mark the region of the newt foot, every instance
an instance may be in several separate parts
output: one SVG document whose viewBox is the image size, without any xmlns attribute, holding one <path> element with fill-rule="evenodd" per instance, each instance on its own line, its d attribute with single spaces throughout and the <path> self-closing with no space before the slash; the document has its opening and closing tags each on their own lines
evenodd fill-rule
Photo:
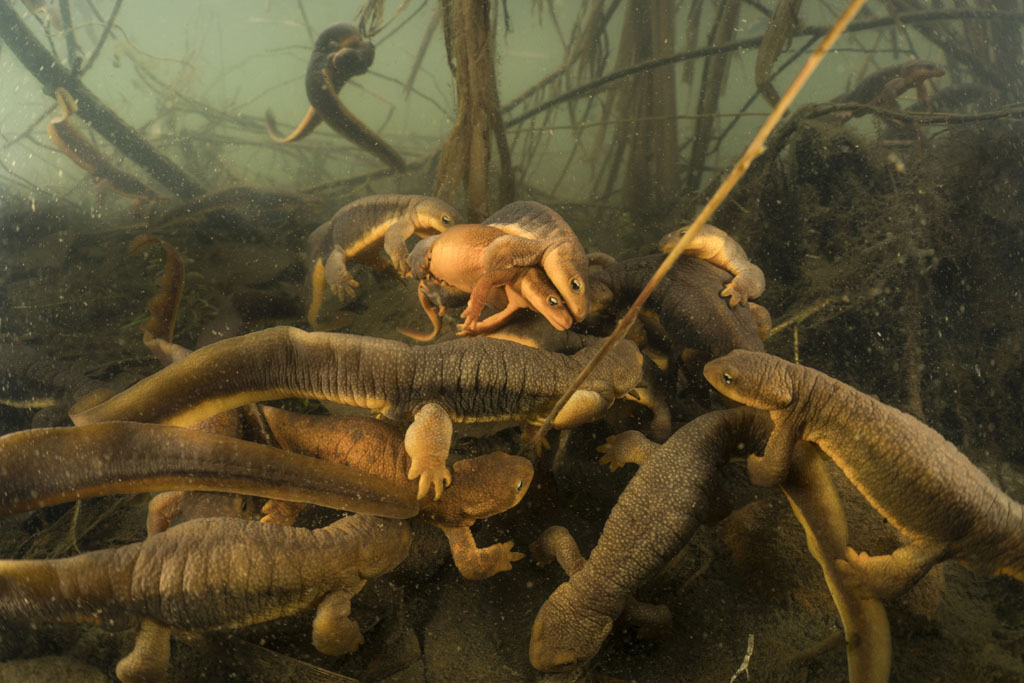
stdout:
<svg viewBox="0 0 1024 683">
<path fill-rule="evenodd" d="M 340 301 L 345 302 L 355 298 L 356 294 L 356 290 L 360 285 L 347 271 L 329 283 L 330 290 Z"/>
<path fill-rule="evenodd" d="M 613 472 L 629 463 L 630 461 L 621 450 L 616 448 L 616 443 L 621 435 L 613 435 L 606 438 L 606 443 L 601 445 L 596 448 L 598 452 L 603 454 L 599 460 L 599 464 L 608 466 L 609 470 Z"/>
<path fill-rule="evenodd" d="M 433 486 L 435 492 L 433 500 L 439 500 L 446 485 L 451 485 L 452 477 L 450 471 L 447 466 L 435 467 L 428 467 L 423 463 L 419 463 L 414 461 L 407 474 L 407 478 L 411 480 L 419 478 L 419 482 L 417 494 L 417 500 L 425 499 Z"/>
<path fill-rule="evenodd" d="M 866 552 L 858 552 L 851 547 L 847 547 L 843 558 L 835 559 L 836 568 L 845 586 L 860 598 L 878 598 L 882 599 L 891 597 L 888 579 L 885 573 L 878 571 L 886 561 L 886 556 L 873 557 Z"/>
<path fill-rule="evenodd" d="M 525 554 L 511 550 L 515 542 L 509 541 L 482 548 L 471 558 L 457 558 L 460 572 L 466 578 L 472 580 L 485 579 L 502 572 L 511 570 L 513 563 L 524 558 Z"/>
<path fill-rule="evenodd" d="M 729 298 L 729 307 L 734 308 L 740 305 L 744 305 L 748 302 L 749 296 L 747 292 L 735 286 L 735 279 L 724 287 L 720 294 L 724 298 Z"/>
<path fill-rule="evenodd" d="M 606 443 L 597 447 L 598 452 L 605 454 L 599 459 L 599 464 L 608 465 L 610 471 L 614 471 L 628 464 L 642 465 L 651 451 L 656 445 L 649 441 L 641 432 L 630 430 L 607 438 Z"/>
</svg>

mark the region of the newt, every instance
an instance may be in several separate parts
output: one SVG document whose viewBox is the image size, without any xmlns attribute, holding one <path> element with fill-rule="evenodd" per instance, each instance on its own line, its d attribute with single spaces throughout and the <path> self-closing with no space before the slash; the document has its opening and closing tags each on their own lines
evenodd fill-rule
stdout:
<svg viewBox="0 0 1024 683">
<path fill-rule="evenodd" d="M 560 294 L 574 320 L 580 323 L 586 315 L 588 308 L 589 259 L 578 238 L 565 220 L 551 208 L 533 201 L 518 201 L 509 204 L 485 219 L 482 223 L 496 227 L 506 234 L 491 242 L 483 256 L 483 276 L 478 279 L 472 292 L 469 308 L 481 311 L 491 288 L 503 285 L 517 275 L 522 267 L 539 266 Z"/>
<path fill-rule="evenodd" d="M 892 109 L 898 109 L 895 98 L 911 88 L 916 89 L 919 102 L 927 100 L 927 94 L 924 84 L 928 79 L 944 76 L 946 70 L 934 61 L 920 59 L 914 59 L 879 69 L 861 80 L 853 89 L 834 98 L 831 102 L 870 105 L 878 105 Z M 843 120 L 867 114 L 868 109 L 854 109 L 844 113 Z"/>
<path fill-rule="evenodd" d="M 331 656 L 352 653 L 363 641 L 358 625 L 350 618 L 351 599 L 369 581 L 395 568 L 408 554 L 411 537 L 408 522 L 354 514 L 316 531 L 219 517 L 190 520 L 140 542 L 53 560 L 0 560 L 0 614 L 4 620 L 89 622 L 113 628 L 126 628 L 142 620 L 152 620 L 149 630 L 141 633 L 132 652 L 118 663 L 116 674 L 123 681 L 157 680 L 167 674 L 170 648 L 168 627 L 191 632 L 234 628 L 264 622 L 315 608 L 311 641 L 318 650 Z"/>
<path fill-rule="evenodd" d="M 703 259 L 684 254 L 676 263 L 650 297 L 645 309 L 651 313 L 641 319 L 655 324 L 663 329 L 660 335 L 667 339 L 677 355 L 687 348 L 698 350 L 714 358 L 736 348 L 763 350 L 762 329 L 771 326 L 769 312 L 753 302 L 745 306 L 730 307 L 718 294 L 732 277 L 731 273 Z M 664 259 L 660 254 L 626 260 L 609 266 L 594 275 L 592 288 L 594 312 L 609 312 L 617 316 L 632 303 Z M 599 316 L 592 316 L 592 323 Z"/>
<path fill-rule="evenodd" d="M 727 398 L 768 411 L 775 426 L 762 457 L 748 458 L 748 472 L 755 485 L 775 485 L 787 476 L 792 450 L 803 440 L 814 444 L 837 465 L 871 505 L 911 541 L 888 555 L 873 557 L 847 548 L 846 556 L 837 563 L 842 575 L 865 595 L 884 599 L 904 593 L 936 563 L 954 558 L 973 570 L 1006 575 L 1024 581 L 1024 508 L 998 488 L 952 444 L 919 420 L 819 371 L 764 353 L 736 350 L 705 365 L 706 379 Z"/>
<path fill-rule="evenodd" d="M 730 307 L 745 305 L 748 301 L 761 295 L 765 288 L 765 279 L 763 271 L 757 266 L 750 262 L 743 248 L 730 236 L 724 231 L 706 223 L 700 229 L 688 248 L 683 251 L 684 254 L 705 260 L 717 267 L 732 273 L 733 279 L 720 291 L 720 296 L 728 298 Z M 670 253 L 690 226 L 685 226 L 665 235 L 659 242 L 658 249 L 664 253 Z"/>
<path fill-rule="evenodd" d="M 78 109 L 77 104 L 68 91 L 59 87 L 53 92 L 61 114 L 51 120 L 47 128 L 48 133 L 55 146 L 76 164 L 88 172 L 93 179 L 102 186 L 122 195 L 137 200 L 154 201 L 160 198 L 157 194 L 134 176 L 118 168 L 75 127 L 71 119 Z"/>
<path fill-rule="evenodd" d="M 420 302 L 432 322 L 440 316 L 433 304 L 428 289 L 431 282 L 438 282 L 441 287 L 450 288 L 470 294 L 460 335 L 486 334 L 501 328 L 518 309 L 527 308 L 541 314 L 557 330 L 567 330 L 573 324 L 573 318 L 559 293 L 539 267 L 519 268 L 499 285 L 487 288 L 486 297 L 479 297 L 474 301 L 472 293 L 486 272 L 486 255 L 493 243 L 507 235 L 497 227 L 483 224 L 460 224 L 420 241 L 409 255 L 409 266 L 413 276 L 420 280 Z M 501 310 L 482 322 L 478 320 L 486 303 Z"/>
<path fill-rule="evenodd" d="M 662 446 L 650 441 L 637 431 L 625 432 L 612 440 L 601 461 L 615 468 L 629 462 L 641 465 L 614 505 L 590 558 L 556 589 L 540 609 L 533 624 L 529 653 L 532 666 L 543 671 L 560 671 L 576 667 L 595 657 L 616 619 L 631 601 L 633 593 L 688 543 L 694 532 L 710 513 L 719 478 L 719 469 L 730 457 L 759 450 L 767 440 L 771 425 L 763 415 L 748 409 L 733 409 L 708 413 L 679 428 Z"/>
<path fill-rule="evenodd" d="M 0 514 L 10 514 L 83 498 L 119 493 L 158 492 L 173 488 L 201 491 L 219 491 L 319 504 L 326 507 L 399 518 L 413 517 L 419 508 L 413 496 L 378 477 L 334 463 L 322 462 L 269 446 L 221 435 L 164 425 L 129 422 L 107 422 L 86 426 L 31 429 L 0 436 Z"/>
<path fill-rule="evenodd" d="M 367 73 L 374 60 L 375 50 L 372 42 L 362 36 L 358 28 L 349 24 L 339 23 L 326 28 L 316 39 L 305 77 L 306 95 L 311 106 L 303 119 L 291 134 L 283 136 L 278 132 L 275 119 L 270 111 L 266 112 L 266 125 L 271 138 L 280 143 L 293 142 L 305 138 L 322 122 L 358 146 L 372 154 L 396 171 L 404 171 L 406 167 L 404 160 L 394 149 L 356 118 L 340 101 L 337 93 L 350 78 Z"/>
<path fill-rule="evenodd" d="M 423 498 L 433 486 L 436 500 L 452 477 L 445 463 L 449 453 L 453 422 L 481 424 L 497 428 L 523 423 L 539 423 L 598 348 L 590 347 L 568 356 L 488 338 L 464 338 L 423 347 L 390 340 L 339 333 L 308 332 L 288 327 L 276 327 L 220 341 L 198 350 L 104 402 L 71 416 L 76 424 L 123 420 L 188 426 L 207 417 L 251 402 L 291 397 L 324 400 L 370 409 L 389 419 L 411 421 L 404 442 L 412 461 L 408 478 L 419 478 L 419 498 Z M 632 342 L 622 341 L 604 358 L 553 421 L 556 428 L 568 428 L 599 418 L 615 400 L 630 392 L 642 378 L 642 355 Z"/>
<path fill-rule="evenodd" d="M 440 501 L 422 501 L 418 517 L 439 528 L 447 537 L 454 562 L 461 575 L 468 579 L 484 579 L 511 568 L 511 563 L 522 558 L 524 554 L 512 551 L 513 543 L 509 541 L 478 549 L 470 528 L 474 522 L 505 512 L 518 504 L 526 493 L 533 476 L 533 466 L 527 458 L 496 452 L 454 462 L 452 483 Z M 405 476 L 410 466 L 410 458 L 405 449 L 402 431 L 393 425 L 367 417 L 345 417 L 298 414 L 263 405 L 262 409 L 274 439 L 286 450 L 353 467 L 393 483 L 396 488 L 408 488 L 410 499 L 418 486 Z M 290 525 L 304 505 L 270 500 L 264 507 L 264 521 Z"/>
<path fill-rule="evenodd" d="M 383 265 L 382 248 L 399 276 L 409 273 L 407 239 L 413 235 L 428 236 L 443 232 L 459 220 L 458 212 L 448 203 L 436 198 L 422 195 L 392 195 L 370 195 L 347 204 L 310 234 L 307 244 L 308 261 L 307 291 L 310 302 L 307 317 L 309 323 L 315 330 L 325 290 L 329 289 L 343 303 L 354 297 L 358 283 L 347 270 L 347 264 L 352 261 L 379 267 Z"/>
</svg>

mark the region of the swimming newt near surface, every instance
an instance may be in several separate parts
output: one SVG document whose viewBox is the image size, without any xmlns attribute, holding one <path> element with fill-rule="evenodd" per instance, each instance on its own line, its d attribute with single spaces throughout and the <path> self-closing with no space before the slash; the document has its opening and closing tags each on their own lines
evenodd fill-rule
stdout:
<svg viewBox="0 0 1024 683">
<path fill-rule="evenodd" d="M 322 122 L 361 148 L 375 156 L 396 171 L 405 171 L 406 165 L 399 153 L 356 118 L 339 100 L 338 91 L 352 77 L 366 73 L 373 63 L 375 52 L 373 44 L 361 35 L 358 28 L 349 24 L 339 23 L 326 28 L 316 39 L 305 77 L 306 95 L 311 106 L 304 118 L 290 135 L 283 136 L 278 132 L 275 120 L 269 109 L 266 113 L 266 124 L 269 134 L 275 141 L 285 143 L 300 140 L 307 136 Z"/>
</svg>

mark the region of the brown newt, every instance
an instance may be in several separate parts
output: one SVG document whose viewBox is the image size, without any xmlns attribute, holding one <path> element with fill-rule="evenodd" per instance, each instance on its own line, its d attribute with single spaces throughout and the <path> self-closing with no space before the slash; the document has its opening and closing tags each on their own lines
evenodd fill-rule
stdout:
<svg viewBox="0 0 1024 683">
<path fill-rule="evenodd" d="M 208 345 L 100 404 L 71 416 L 77 425 L 123 419 L 187 426 L 212 415 L 250 402 L 290 397 L 303 397 L 365 407 L 394 420 L 412 420 L 404 439 L 411 461 L 408 477 L 419 477 L 419 498 L 423 498 L 433 486 L 436 500 L 452 477 L 446 465 L 454 423 L 485 423 L 497 428 L 523 423 L 539 423 L 598 348 L 589 347 L 569 356 L 489 338 L 462 338 L 425 347 L 389 340 L 338 333 L 306 332 L 290 327 L 276 327 Z M 574 426 L 599 418 L 615 400 L 629 393 L 641 380 L 643 357 L 633 342 L 621 341 L 610 351 L 554 419 L 556 429 Z"/>
<path fill-rule="evenodd" d="M 332 656 L 353 652 L 364 641 L 357 625 L 350 617 L 351 599 L 370 580 L 390 571 L 407 557 L 412 536 L 407 522 L 354 514 L 321 529 L 312 530 L 222 518 L 193 519 L 139 542 L 55 560 L 0 560 L 0 616 L 5 622 L 34 620 L 88 622 L 121 629 L 142 621 L 144 627 L 132 652 L 120 661 L 116 670 L 119 680 L 160 680 L 166 675 L 170 656 L 169 627 L 191 632 L 232 628 L 261 623 L 314 608 L 312 642 L 319 651 Z"/>
<path fill-rule="evenodd" d="M 304 118 L 290 135 L 283 136 L 278 132 L 275 120 L 269 109 L 266 113 L 266 125 L 271 137 L 276 141 L 285 143 L 300 140 L 308 135 L 322 122 L 361 148 L 371 153 L 394 170 L 404 171 L 406 167 L 404 160 L 395 150 L 354 116 L 339 100 L 338 91 L 352 77 L 366 73 L 373 63 L 375 52 L 373 44 L 362 36 L 358 28 L 349 24 L 339 23 L 326 28 L 316 39 L 305 77 L 306 95 L 311 106 Z"/>
<path fill-rule="evenodd" d="M 573 324 L 573 319 L 559 293 L 539 267 L 519 268 L 499 286 L 487 287 L 486 298 L 473 300 L 472 294 L 478 282 L 486 274 L 486 255 L 492 244 L 507 234 L 494 226 L 479 224 L 462 224 L 420 241 L 409 256 L 410 269 L 414 277 L 420 279 L 420 301 L 432 322 L 437 314 L 432 314 L 430 300 L 426 290 L 432 280 L 470 295 L 460 335 L 487 334 L 501 328 L 518 309 L 527 308 L 541 314 L 557 330 L 567 330 Z M 482 322 L 478 320 L 486 303 L 501 310 Z"/>
<path fill-rule="evenodd" d="M 937 562 L 954 558 L 972 569 L 1024 579 L 1024 506 L 1007 496 L 967 458 L 937 432 L 910 415 L 885 404 L 817 370 L 764 353 L 736 350 L 705 365 L 704 375 L 710 383 L 728 398 L 769 411 L 775 426 L 762 458 L 753 455 L 747 462 L 751 480 L 757 485 L 774 485 L 786 478 L 793 448 L 802 440 L 814 443 L 832 459 L 870 504 L 911 541 L 889 555 L 873 557 L 848 549 L 839 570 L 866 595 L 885 599 L 906 591 Z"/>
<path fill-rule="evenodd" d="M 512 568 L 510 564 L 524 556 L 512 551 L 513 543 L 509 541 L 478 549 L 470 528 L 475 522 L 509 510 L 521 501 L 532 481 L 533 467 L 528 459 L 503 453 L 491 453 L 453 462 L 453 480 L 440 501 L 422 501 L 418 517 L 439 528 L 447 537 L 455 565 L 464 578 L 482 579 Z M 286 450 L 353 467 L 391 482 L 399 489 L 408 489 L 411 498 L 418 487 L 405 476 L 411 464 L 405 448 L 402 431 L 393 425 L 367 417 L 346 417 L 299 414 L 263 405 L 262 410 L 274 439 Z M 265 522 L 291 524 L 303 505 L 281 501 L 270 501 L 264 506 Z"/>
<path fill-rule="evenodd" d="M 308 259 L 307 292 L 310 302 L 307 317 L 309 323 L 315 330 L 325 291 L 329 289 L 343 303 L 354 297 L 358 283 L 346 269 L 349 261 L 383 267 L 382 249 L 396 272 L 403 276 L 409 272 L 407 239 L 415 234 L 425 236 L 441 233 L 459 220 L 458 212 L 446 202 L 429 195 L 370 195 L 347 204 L 310 234 L 308 241 Z"/>
<path fill-rule="evenodd" d="M 60 116 L 56 117 L 48 124 L 47 131 L 55 146 L 76 164 L 88 172 L 97 183 L 122 195 L 138 200 L 155 201 L 160 197 L 134 176 L 119 169 L 74 126 L 71 118 L 77 111 L 77 105 L 73 97 L 63 88 L 56 88 L 54 95 L 61 112 Z"/>
<path fill-rule="evenodd" d="M 485 219 L 482 223 L 496 227 L 506 234 L 490 243 L 483 256 L 483 276 L 478 279 L 471 295 L 470 308 L 475 310 L 482 309 L 491 288 L 505 284 L 518 274 L 520 268 L 539 265 L 561 296 L 575 321 L 583 321 L 588 309 L 589 258 L 571 227 L 556 211 L 542 204 L 531 201 L 518 201 L 509 204 Z"/>
</svg>

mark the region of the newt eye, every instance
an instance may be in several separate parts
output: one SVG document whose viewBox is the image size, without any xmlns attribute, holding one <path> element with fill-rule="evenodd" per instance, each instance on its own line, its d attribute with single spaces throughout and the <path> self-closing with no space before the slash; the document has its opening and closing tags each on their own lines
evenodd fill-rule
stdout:
<svg viewBox="0 0 1024 683">
<path fill-rule="evenodd" d="M 447 215 L 442 215 L 441 220 L 442 224 L 447 225 L 451 225 L 453 221 L 452 217 Z"/>
<path fill-rule="evenodd" d="M 515 489 L 517 493 L 521 491 L 523 487 L 523 483 L 522 479 L 518 480 L 517 480 Z"/>
<path fill-rule="evenodd" d="M 554 296 L 549 296 L 547 299 L 547 303 L 552 307 L 557 307 L 561 304 L 558 298 Z"/>
<path fill-rule="evenodd" d="M 722 380 L 725 385 L 731 385 L 735 382 L 735 378 L 731 374 L 727 372 L 722 372 Z"/>
<path fill-rule="evenodd" d="M 573 278 L 570 282 L 570 285 L 573 291 L 578 292 L 582 290 L 583 286 L 581 280 L 577 278 Z"/>
</svg>

